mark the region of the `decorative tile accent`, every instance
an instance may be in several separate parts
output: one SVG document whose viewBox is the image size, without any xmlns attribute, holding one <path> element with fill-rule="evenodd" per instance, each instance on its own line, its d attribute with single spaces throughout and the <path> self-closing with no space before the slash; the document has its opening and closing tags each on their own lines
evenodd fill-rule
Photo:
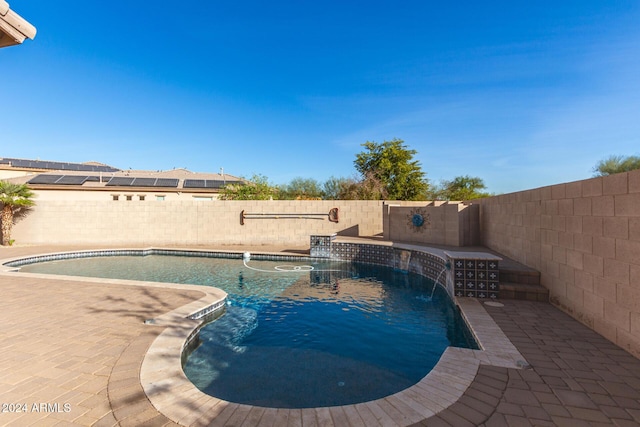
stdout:
<svg viewBox="0 0 640 427">
<path fill-rule="evenodd" d="M 336 236 L 335 232 L 334 234 L 328 235 L 310 235 L 310 253 L 311 257 L 324 258 L 331 258 L 331 245 Z"/>
<path fill-rule="evenodd" d="M 453 252 L 447 255 L 451 258 L 451 265 L 453 266 L 454 288 L 454 294 L 461 297 L 492 298 L 494 299 L 499 297 L 499 259 L 483 253 L 475 253 L 469 252 L 457 254 Z"/>
</svg>

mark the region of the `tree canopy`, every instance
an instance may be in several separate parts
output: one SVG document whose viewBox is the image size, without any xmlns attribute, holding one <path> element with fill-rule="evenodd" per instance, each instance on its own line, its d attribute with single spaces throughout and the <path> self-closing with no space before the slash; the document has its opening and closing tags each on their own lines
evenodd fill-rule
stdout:
<svg viewBox="0 0 640 427">
<path fill-rule="evenodd" d="M 221 190 L 220 199 L 225 200 L 268 200 L 276 198 L 277 192 L 277 188 L 269 184 L 267 177 L 260 175 L 254 175 L 251 179 L 242 184 L 228 184 Z"/>
<path fill-rule="evenodd" d="M 369 142 L 362 144 L 366 150 L 358 154 L 354 162 L 356 170 L 361 174 L 363 184 L 367 194 L 373 198 L 393 200 L 425 200 L 429 185 L 418 161 L 414 160 L 415 150 L 408 149 L 403 140 L 394 139 L 383 143 Z"/>
<path fill-rule="evenodd" d="M 322 186 L 316 179 L 298 177 L 294 179 L 287 184 L 278 187 L 279 198 L 291 200 L 315 200 L 323 198 L 323 191 Z"/>
<path fill-rule="evenodd" d="M 605 176 L 618 173 L 631 171 L 632 170 L 640 169 L 640 156 L 630 156 L 612 155 L 598 162 L 593 171 L 595 176 Z"/>
<path fill-rule="evenodd" d="M 456 177 L 450 181 L 445 180 L 435 187 L 430 185 L 418 161 L 414 159 L 417 151 L 407 147 L 402 139 L 395 139 L 379 143 L 368 141 L 362 145 L 366 150 L 357 154 L 353 164 L 358 174 L 351 177 L 330 177 L 325 183 L 309 178 L 298 177 L 285 184 L 271 185 L 264 175 L 255 175 L 241 185 L 236 184 L 228 185 L 223 189 L 220 196 L 221 200 L 267 200 L 272 199 L 291 200 L 434 200 L 461 201 L 487 197 L 492 194 L 485 192 L 486 186 L 481 178 L 467 175 Z"/>
<path fill-rule="evenodd" d="M 483 191 L 486 187 L 483 180 L 478 177 L 472 177 L 467 175 L 455 177 L 453 180 L 445 180 L 429 194 L 435 200 L 460 201 L 476 199 L 490 196 L 491 194 Z"/>
</svg>

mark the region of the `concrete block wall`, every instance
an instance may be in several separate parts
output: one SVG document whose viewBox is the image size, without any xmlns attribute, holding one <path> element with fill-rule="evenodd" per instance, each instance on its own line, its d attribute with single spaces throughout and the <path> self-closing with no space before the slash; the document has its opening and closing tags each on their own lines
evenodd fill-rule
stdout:
<svg viewBox="0 0 640 427">
<path fill-rule="evenodd" d="M 591 328 L 640 358 L 640 170 L 614 175 L 561 184 L 493 197 L 477 201 L 481 206 L 480 217 L 482 244 L 540 271 L 542 285 L 549 289 L 551 302 Z"/>
<path fill-rule="evenodd" d="M 40 200 L 30 213 L 16 224 L 13 231 L 13 237 L 18 244 L 85 243 L 126 244 L 178 244 L 183 245 L 226 244 L 275 244 L 308 245 L 310 234 L 373 235 L 382 233 L 382 202 L 376 201 L 154 201 L 66 201 Z M 279 215 L 245 219 L 244 225 L 239 224 L 242 210 L 248 213 L 290 214 L 275 218 Z M 304 214 L 328 213 L 335 206 L 339 211 L 339 223 L 329 222 L 328 216 L 308 216 Z"/>
<path fill-rule="evenodd" d="M 640 170 L 626 173 L 555 185 L 473 201 L 473 205 L 479 206 L 480 243 L 541 272 L 541 284 L 549 289 L 551 302 L 585 324 L 640 358 Z M 382 201 L 187 201 L 96 201 L 40 200 L 30 214 L 18 222 L 14 228 L 13 237 L 18 244 L 50 244 L 54 243 L 155 244 L 199 245 L 203 244 L 286 244 L 308 247 L 310 234 L 325 235 L 329 234 L 371 236 L 385 232 L 385 237 L 408 241 L 405 236 L 386 235 L 393 219 Z M 277 213 L 328 213 L 334 206 L 339 208 L 339 224 L 325 218 L 248 219 L 240 226 L 240 212 Z M 472 228 L 464 229 L 459 228 L 450 235 L 473 235 Z M 406 207 L 425 206 L 423 202 L 399 204 Z"/>
</svg>

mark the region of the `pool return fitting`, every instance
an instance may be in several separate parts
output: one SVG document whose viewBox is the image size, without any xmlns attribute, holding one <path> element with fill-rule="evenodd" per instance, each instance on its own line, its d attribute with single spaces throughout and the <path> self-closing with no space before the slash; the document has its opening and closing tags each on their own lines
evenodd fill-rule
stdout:
<svg viewBox="0 0 640 427">
<path fill-rule="evenodd" d="M 240 214 L 240 224 L 244 226 L 245 219 L 322 219 L 322 217 L 327 217 L 330 222 L 339 223 L 339 209 L 336 207 L 331 209 L 328 213 L 249 213 L 242 210 Z"/>
</svg>

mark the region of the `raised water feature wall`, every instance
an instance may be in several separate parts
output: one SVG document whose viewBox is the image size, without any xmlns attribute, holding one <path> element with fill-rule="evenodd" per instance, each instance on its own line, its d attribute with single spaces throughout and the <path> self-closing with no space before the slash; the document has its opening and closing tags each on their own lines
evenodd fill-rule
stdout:
<svg viewBox="0 0 640 427">
<path fill-rule="evenodd" d="M 499 298 L 499 266 L 500 258 L 492 254 L 481 252 L 464 252 L 425 247 L 419 249 L 401 245 L 367 244 L 335 241 L 331 236 L 321 236 L 311 235 L 311 254 L 323 258 L 373 263 L 392 267 L 399 270 L 412 272 L 422 275 L 440 283 L 445 287 L 450 296 L 486 298 L 494 299 Z M 329 251 L 325 246 L 314 252 L 314 243 L 320 246 L 321 242 L 328 245 Z"/>
<path fill-rule="evenodd" d="M 417 202 L 409 203 L 405 202 L 401 205 L 396 202 L 386 202 L 383 208 L 383 235 L 386 240 L 425 244 L 430 244 L 454 246 L 471 246 L 478 245 L 480 240 L 479 229 L 479 206 L 473 204 L 457 202 Z"/>
</svg>

